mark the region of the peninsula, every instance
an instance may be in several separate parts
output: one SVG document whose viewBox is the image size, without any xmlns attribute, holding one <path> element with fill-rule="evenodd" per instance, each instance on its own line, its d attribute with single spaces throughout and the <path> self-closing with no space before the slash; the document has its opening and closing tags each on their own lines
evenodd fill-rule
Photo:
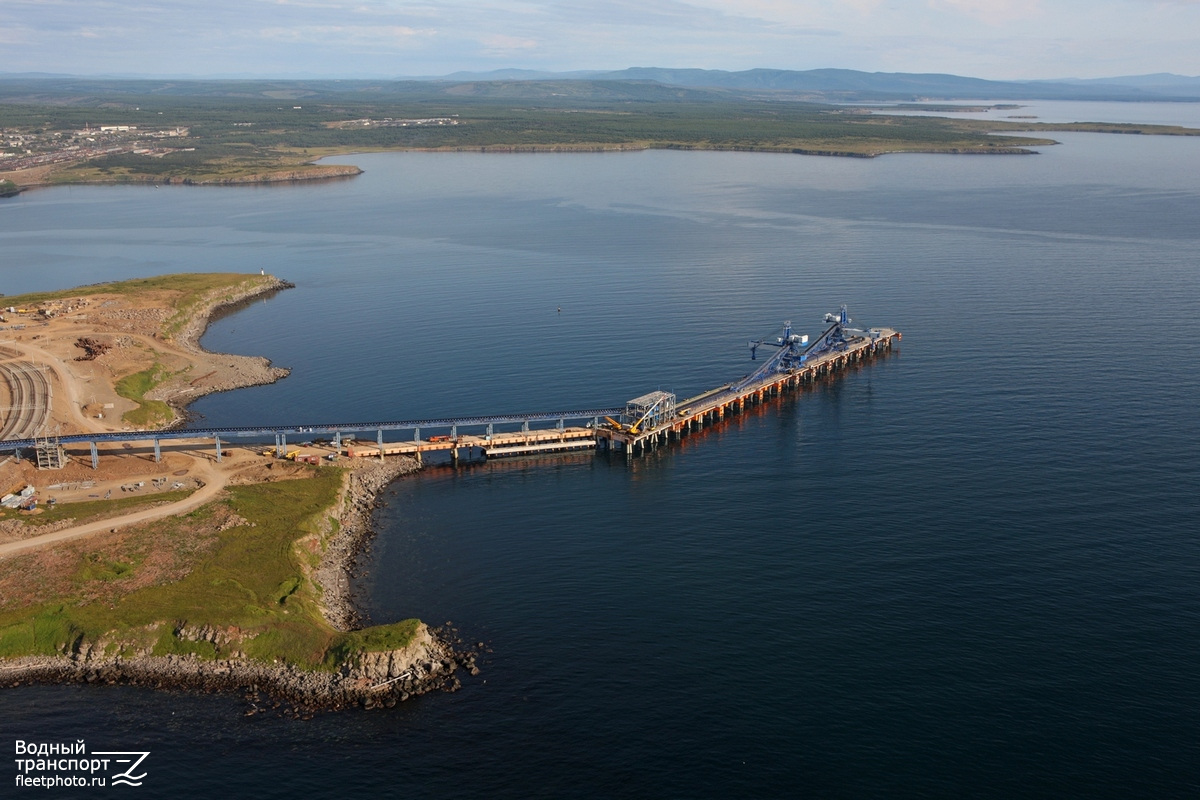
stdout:
<svg viewBox="0 0 1200 800">
<path fill-rule="evenodd" d="M 190 82 L 53 80 L 0 82 L 0 129 L 9 151 L 0 155 L 0 194 L 13 194 L 21 187 L 73 183 L 236 184 L 347 178 L 360 173 L 356 166 L 313 163 L 323 157 L 375 151 L 426 151 L 549 152 L 666 149 L 744 151 L 869 158 L 891 153 L 1028 154 L 1056 142 L 1050 136 L 1058 130 L 1196 136 L 1200 131 L 1175 126 L 1125 125 L 1094 122 L 1047 124 L 1022 119 L 978 120 L 888 114 L 878 104 L 846 105 L 845 98 L 817 93 L 674 86 L 646 79 L 427 82 L 229 81 Z M 977 102 L 964 106 L 940 105 L 938 111 L 983 110 Z"/>
<path fill-rule="evenodd" d="M 409 458 L 304 464 L 242 448 L 228 448 L 218 463 L 208 444 L 178 440 L 156 461 L 151 454 L 119 445 L 100 451 L 96 470 L 89 459 L 69 457 L 60 470 L 39 470 L 32 462 L 8 457 L 0 465 L 0 488 L 25 491 L 34 502 L 0 510 L 0 687 L 31 681 L 82 681 L 264 693 L 292 709 L 388 705 L 434 688 L 457 689 L 459 667 L 475 672 L 474 656 L 457 648 L 451 631 L 435 632 L 417 619 L 363 627 L 349 594 L 348 572 L 368 529 L 376 494 L 395 477 L 421 468 Z M 279 380 L 288 373 L 263 359 L 205 352 L 197 342 L 212 317 L 291 286 L 270 275 L 184 274 L 4 298 L 0 394 L 28 411 L 7 413 L 0 438 L 14 439 L 54 430 L 62 434 L 177 425 L 188 403 L 204 394 Z"/>
</svg>

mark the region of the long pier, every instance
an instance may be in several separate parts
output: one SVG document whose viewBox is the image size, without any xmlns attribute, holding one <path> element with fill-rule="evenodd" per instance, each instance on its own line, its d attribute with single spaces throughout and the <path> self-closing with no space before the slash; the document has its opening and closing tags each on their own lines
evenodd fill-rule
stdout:
<svg viewBox="0 0 1200 800">
<path fill-rule="evenodd" d="M 393 454 L 419 455 L 425 452 L 450 451 L 452 459 L 457 459 L 456 442 L 462 440 L 460 447 L 479 446 L 486 451 L 495 450 L 495 455 L 515 455 L 558 449 L 577 449 L 578 431 L 587 431 L 594 447 L 594 432 L 603 417 L 622 414 L 622 407 L 562 411 L 369 422 L 308 423 L 277 426 L 232 426 L 201 428 L 88 433 L 57 436 L 50 439 L 34 438 L 0 441 L 0 451 L 20 451 L 27 448 L 89 444 L 93 469 L 98 467 L 98 444 L 111 443 L 152 442 L 156 461 L 161 460 L 162 441 L 208 439 L 213 441 L 217 460 L 222 459 L 222 444 L 228 445 L 234 439 L 249 439 L 260 443 L 273 436 L 276 455 L 283 458 L 289 451 L 288 436 L 294 443 L 302 439 L 329 438 L 335 452 L 352 457 Z M 384 431 L 412 431 L 413 440 L 404 442 L 384 442 Z M 374 434 L 375 444 L 367 446 L 356 438 L 365 431 Z M 447 430 L 447 434 L 421 439 L 422 430 Z M 482 429 L 479 436 L 460 436 L 459 428 Z M 496 426 L 520 425 L 519 431 L 497 432 Z M 554 436 L 570 442 L 570 446 L 554 447 Z M 554 428 L 532 428 L 546 423 L 553 424 Z M 585 422 L 584 426 L 568 426 L 567 422 Z"/>
<path fill-rule="evenodd" d="M 840 372 L 850 366 L 890 352 L 902 334 L 886 327 L 845 337 L 847 319 L 843 308 L 840 324 L 836 321 L 817 344 L 802 350 L 798 344 L 807 337 L 790 336 L 790 325 L 776 342 L 751 342 L 752 349 L 766 343 L 783 349 L 754 374 L 679 402 L 668 392 L 654 392 L 629 401 L 624 407 L 450 418 L 287 425 L 129 431 L 62 435 L 52 439 L 25 438 L 0 441 L 0 451 L 20 451 L 27 448 L 59 448 L 59 459 L 64 445 L 90 444 L 92 467 L 99 468 L 98 443 L 151 442 L 156 462 L 160 460 L 162 440 L 213 440 L 217 462 L 222 459 L 222 446 L 234 439 L 274 440 L 274 453 L 280 458 L 293 452 L 297 439 L 321 439 L 332 445 L 331 454 L 359 457 L 411 456 L 421 461 L 426 453 L 446 452 L 456 464 L 464 450 L 472 458 L 476 450 L 485 458 L 586 449 L 622 453 L 629 459 L 672 442 L 745 409 Z M 411 440 L 384 441 L 384 431 L 412 431 Z M 363 432 L 374 433 L 374 442 L 358 439 Z M 422 431 L 447 431 L 422 439 Z M 519 424 L 520 430 L 499 430 Z"/>
<path fill-rule="evenodd" d="M 628 420 L 640 414 L 652 423 L 644 426 L 620 424 L 615 420 L 597 430 L 597 446 L 601 449 L 623 452 L 630 458 L 680 439 L 687 434 L 723 420 L 727 414 L 743 412 L 747 405 L 759 405 L 773 398 L 842 371 L 848 367 L 891 351 L 893 344 L 901 339 L 901 333 L 891 329 L 878 329 L 876 337 L 864 337 L 846 343 L 845 349 L 822 353 L 800 366 L 780 372 L 768 371 L 756 378 L 716 389 L 677 403 L 668 393 L 656 392 L 630 401 L 624 416 Z"/>
</svg>

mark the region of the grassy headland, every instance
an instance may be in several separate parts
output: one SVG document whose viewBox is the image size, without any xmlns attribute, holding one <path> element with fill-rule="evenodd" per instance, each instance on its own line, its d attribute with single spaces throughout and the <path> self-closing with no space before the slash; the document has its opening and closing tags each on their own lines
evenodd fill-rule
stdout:
<svg viewBox="0 0 1200 800">
<path fill-rule="evenodd" d="M 411 620 L 349 632 L 337 632 L 323 617 L 319 605 L 321 590 L 312 579 L 327 537 L 335 530 L 329 510 L 335 506 L 343 477 L 341 469 L 321 468 L 307 478 L 231 488 L 228 498 L 184 515 L 123 532 L 0 561 L 0 656 L 59 656 L 91 651 L 112 657 L 191 654 L 207 660 L 243 658 L 270 664 L 279 662 L 310 670 L 335 670 L 362 653 L 401 649 L 410 642 L 420 622 Z"/>
<path fill-rule="evenodd" d="M 224 293 L 231 297 L 235 293 L 256 285 L 268 285 L 272 279 L 268 276 L 239 273 L 179 273 L 167 275 L 101 283 L 67 289 L 5 296 L 5 305 L 34 307 L 54 301 L 66 300 L 84 295 L 105 294 L 129 296 L 143 296 L 153 293 L 157 299 L 168 299 L 172 308 L 172 314 L 163 328 L 164 337 L 169 338 L 181 329 L 201 305 L 206 304 L 214 295 Z"/>
</svg>

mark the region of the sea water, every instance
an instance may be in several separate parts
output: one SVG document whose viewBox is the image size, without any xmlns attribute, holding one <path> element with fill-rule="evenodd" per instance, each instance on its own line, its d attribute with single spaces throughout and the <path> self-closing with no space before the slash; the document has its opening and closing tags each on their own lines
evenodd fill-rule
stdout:
<svg viewBox="0 0 1200 800">
<path fill-rule="evenodd" d="M 204 398 L 192 408 L 203 425 L 412 418 L 618 405 L 655 388 L 689 396 L 751 371 L 747 343 L 791 321 L 799 332 L 819 333 L 823 314 L 846 302 L 856 323 L 902 330 L 899 352 L 631 463 L 584 453 L 427 470 L 388 489 L 356 589 L 372 619 L 448 621 L 489 651 L 461 692 L 420 697 L 388 711 L 327 713 L 307 722 L 243 715 L 239 700 L 119 687 L 39 687 L 0 691 L 0 743 L 86 739 L 93 748 L 151 750 L 143 793 L 420 797 L 1191 796 L 1200 788 L 1200 642 L 1200 468 L 1198 464 L 1200 139 L 1058 134 L 1063 144 L 1026 157 L 887 156 L 873 161 L 740 153 L 384 154 L 336 158 L 366 170 L 352 181 L 276 187 L 76 187 L 34 191 L 0 204 L 5 293 L 180 271 L 265 270 L 298 286 L 216 323 L 203 340 L 209 349 L 263 355 L 294 371 L 280 383 Z"/>
</svg>

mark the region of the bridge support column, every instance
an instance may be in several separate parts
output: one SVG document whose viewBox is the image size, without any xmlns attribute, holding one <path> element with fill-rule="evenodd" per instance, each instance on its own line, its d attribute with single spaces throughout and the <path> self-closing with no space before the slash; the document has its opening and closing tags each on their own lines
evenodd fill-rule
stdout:
<svg viewBox="0 0 1200 800">
<path fill-rule="evenodd" d="M 565 419 L 559 419 L 557 423 L 557 430 L 560 432 L 564 431 L 565 425 Z"/>
<path fill-rule="evenodd" d="M 450 435 L 451 439 L 456 441 L 458 437 L 457 430 L 457 426 L 452 424 Z"/>
<path fill-rule="evenodd" d="M 528 433 L 529 431 L 529 425 L 528 421 L 524 421 L 522 425 L 522 432 L 524 433 Z"/>
<path fill-rule="evenodd" d="M 154 440 L 154 450 L 155 462 L 157 463 L 161 462 L 161 457 L 160 440 L 156 437 Z"/>
<path fill-rule="evenodd" d="M 92 466 L 94 470 L 98 469 L 98 453 L 96 444 L 94 441 L 90 443 L 90 447 L 92 463 Z M 19 451 L 18 453 L 18 461 L 19 459 Z"/>
<path fill-rule="evenodd" d="M 335 431 L 333 440 L 335 452 L 336 451 L 340 453 L 341 446 L 341 442 L 340 431 Z"/>
<path fill-rule="evenodd" d="M 382 428 L 377 431 L 377 444 L 378 444 L 380 460 L 384 460 L 385 455 L 384 452 L 384 445 L 383 441 Z"/>
<path fill-rule="evenodd" d="M 414 430 L 413 441 L 416 442 L 420 440 L 420 427 L 415 427 Z"/>
<path fill-rule="evenodd" d="M 492 423 L 488 423 L 486 434 L 488 440 L 490 441 L 494 433 L 493 428 L 494 427 Z"/>
<path fill-rule="evenodd" d="M 216 463 L 222 463 L 222 458 L 221 441 L 219 436 L 214 436 L 215 443 L 216 459 Z"/>
</svg>

